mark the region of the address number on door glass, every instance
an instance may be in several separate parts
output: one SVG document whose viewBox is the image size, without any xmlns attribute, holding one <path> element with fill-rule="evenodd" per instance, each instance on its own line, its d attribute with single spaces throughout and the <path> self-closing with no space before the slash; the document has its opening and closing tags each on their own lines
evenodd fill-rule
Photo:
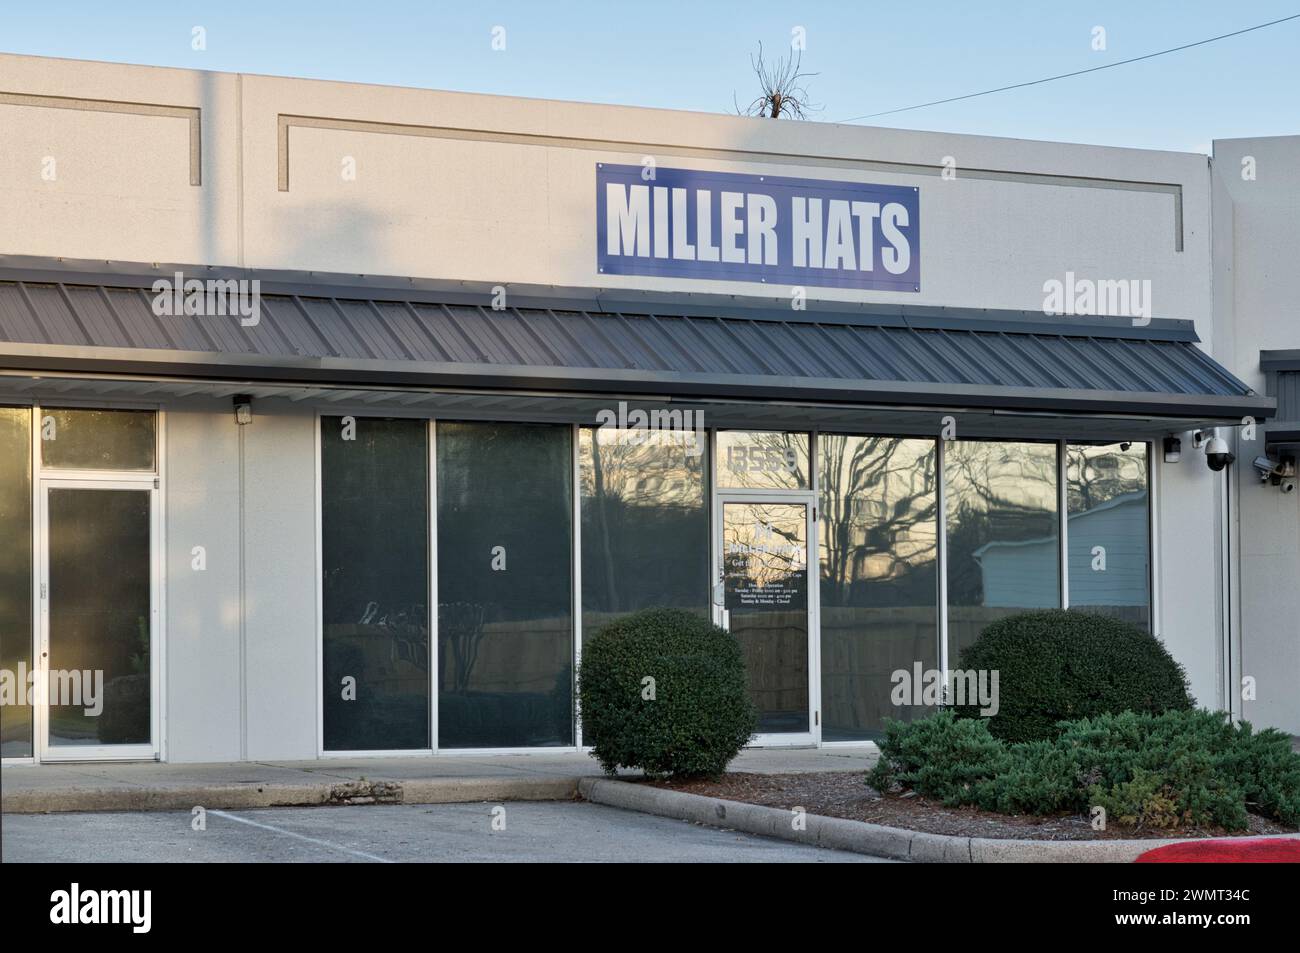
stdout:
<svg viewBox="0 0 1300 953">
<path fill-rule="evenodd" d="M 798 464 L 797 455 L 794 448 L 757 447 L 753 446 L 732 446 L 727 448 L 727 468 L 736 473 L 776 473 L 795 474 Z"/>
</svg>

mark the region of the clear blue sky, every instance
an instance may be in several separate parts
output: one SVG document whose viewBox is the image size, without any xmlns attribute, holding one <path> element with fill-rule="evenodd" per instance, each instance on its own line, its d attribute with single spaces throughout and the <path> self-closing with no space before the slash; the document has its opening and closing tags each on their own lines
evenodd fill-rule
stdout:
<svg viewBox="0 0 1300 953">
<path fill-rule="evenodd" d="M 0 51 L 30 54 L 731 113 L 733 93 L 743 102 L 754 94 L 748 57 L 761 40 L 769 53 L 786 53 L 794 25 L 806 28 L 805 69 L 820 74 L 807 81 L 821 121 L 831 121 L 1095 66 L 1236 30 L 1300 11 L 1300 0 L 1133 0 L 981 2 L 954 0 L 875 2 L 562 2 L 273 2 L 0 2 Z M 873 120 L 887 126 L 1206 152 L 1212 138 L 1300 134 L 1300 19 L 1218 43 L 1090 75 Z M 191 49 L 191 28 L 205 27 L 207 50 Z M 1106 28 L 1107 50 L 1092 51 L 1092 29 Z M 491 49 L 491 30 L 505 26 L 506 50 Z"/>
</svg>

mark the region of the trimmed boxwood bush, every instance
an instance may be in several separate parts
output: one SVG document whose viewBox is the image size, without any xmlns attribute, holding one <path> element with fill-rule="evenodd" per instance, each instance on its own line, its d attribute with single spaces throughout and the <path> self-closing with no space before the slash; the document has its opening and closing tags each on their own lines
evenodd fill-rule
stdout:
<svg viewBox="0 0 1300 953">
<path fill-rule="evenodd" d="M 976 640 L 959 654 L 960 669 L 999 671 L 999 708 L 989 727 L 994 736 L 1013 742 L 1053 738 L 1059 721 L 1127 711 L 1158 712 L 1193 708 L 1184 670 L 1155 637 L 1127 623 L 1104 616 L 1060 609 L 1017 614 L 988 625 Z M 979 717 L 979 707 L 963 706 L 957 712 L 968 717 Z"/>
<path fill-rule="evenodd" d="M 1108 823 L 1139 829 L 1216 825 L 1233 831 L 1246 829 L 1249 811 L 1300 828 L 1300 755 L 1292 752 L 1289 735 L 1270 729 L 1255 733 L 1247 722 L 1233 726 L 1222 713 L 1197 710 L 1156 714 L 1127 712 L 1062 723 L 1055 739 L 1007 744 L 990 734 L 988 721 L 958 718 L 949 710 L 915 723 L 888 721 L 878 763 L 868 775 L 868 783 L 884 792 L 900 786 L 941 800 L 949 806 L 968 805 L 1007 814 L 1088 814 L 1096 805 L 1105 809 Z"/>
<path fill-rule="evenodd" d="M 578 680 L 583 736 L 607 774 L 621 767 L 641 768 L 648 776 L 714 776 L 720 774 L 754 733 L 758 719 L 747 689 L 744 660 L 736 638 L 707 620 L 683 609 L 647 609 L 602 627 L 583 651 Z M 653 699 L 648 698 L 647 678 L 653 678 Z"/>
</svg>

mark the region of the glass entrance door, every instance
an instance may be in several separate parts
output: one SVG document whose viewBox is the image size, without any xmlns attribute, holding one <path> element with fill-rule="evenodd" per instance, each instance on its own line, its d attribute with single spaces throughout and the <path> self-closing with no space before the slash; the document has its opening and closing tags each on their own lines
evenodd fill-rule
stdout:
<svg viewBox="0 0 1300 953">
<path fill-rule="evenodd" d="M 714 594 L 719 620 L 739 641 L 746 660 L 751 696 L 758 710 L 758 745 L 816 744 L 818 733 L 815 698 L 815 660 L 810 636 L 815 630 L 815 589 L 809 579 L 810 540 L 813 534 L 812 500 L 801 495 L 753 497 L 720 494 L 716 529 L 719 585 Z"/>
<path fill-rule="evenodd" d="M 151 482 L 45 480 L 42 485 L 41 627 L 38 704 L 41 710 L 41 760 L 69 760 L 152 759 L 157 755 L 157 608 L 155 491 Z"/>
</svg>

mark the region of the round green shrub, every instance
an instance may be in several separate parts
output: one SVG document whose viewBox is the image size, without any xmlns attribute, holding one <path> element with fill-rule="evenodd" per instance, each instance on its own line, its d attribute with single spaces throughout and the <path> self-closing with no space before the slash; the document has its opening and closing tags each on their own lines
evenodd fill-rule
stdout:
<svg viewBox="0 0 1300 953">
<path fill-rule="evenodd" d="M 578 679 L 583 739 L 608 774 L 620 767 L 640 768 L 649 776 L 717 776 L 754 734 L 758 718 L 747 689 L 745 665 L 740 646 L 732 635 L 699 616 L 680 609 L 647 609 L 604 626 L 583 650 Z"/>
<path fill-rule="evenodd" d="M 1011 742 L 1051 739 L 1058 735 L 1057 722 L 1119 712 L 1156 713 L 1193 708 L 1185 672 L 1155 637 L 1121 620 L 1074 611 L 1048 610 L 1014 615 L 991 624 L 960 655 L 960 669 L 997 671 L 999 707 L 989 724 L 992 735 Z M 978 705 L 959 707 L 961 715 L 979 717 Z"/>
</svg>

